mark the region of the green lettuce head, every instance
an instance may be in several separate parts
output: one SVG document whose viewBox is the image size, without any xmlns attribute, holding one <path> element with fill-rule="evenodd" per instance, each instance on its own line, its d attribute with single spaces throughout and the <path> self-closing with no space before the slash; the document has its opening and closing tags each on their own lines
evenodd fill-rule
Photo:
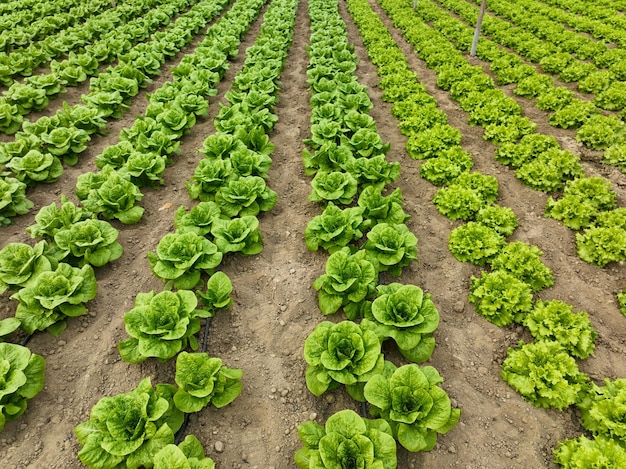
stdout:
<svg viewBox="0 0 626 469">
<path fill-rule="evenodd" d="M 89 265 L 78 268 L 60 262 L 55 270 L 41 272 L 36 278 L 32 285 L 24 288 L 15 293 L 11 298 L 19 301 L 16 311 L 16 316 L 22 323 L 21 327 L 26 333 L 31 334 L 36 330 L 46 330 L 54 335 L 59 335 L 66 327 L 66 318 L 83 315 L 88 311 L 84 303 L 96 297 L 97 285 L 93 268 Z"/>
<path fill-rule="evenodd" d="M 405 358 L 418 363 L 427 360 L 431 355 L 435 345 L 435 341 L 432 335 L 439 323 L 439 314 L 429 294 L 425 295 L 421 289 L 414 285 L 405 285 L 398 283 L 393 284 L 377 286 L 378 296 L 366 312 L 362 325 L 375 332 L 381 341 L 387 338 L 392 338 Z"/>
<path fill-rule="evenodd" d="M 159 385 L 154 389 L 149 378 L 144 378 L 134 391 L 103 398 L 92 407 L 89 420 L 74 427 L 77 438 L 82 447 L 78 454 L 81 461 L 90 469 L 115 469 L 121 467 L 152 467 L 154 457 L 161 449 L 174 442 L 174 434 L 182 424 L 182 413 L 175 409 L 172 403 L 173 385 Z"/>
<path fill-rule="evenodd" d="M 122 255 L 123 249 L 121 245 L 117 240 L 119 232 L 106 221 L 91 218 L 86 220 L 73 224 L 69 228 L 61 229 L 54 236 L 55 243 L 64 256 L 67 262 L 80 266 L 88 264 L 99 267 L 117 259 Z"/>
<path fill-rule="evenodd" d="M 179 387 L 174 397 L 174 402 L 177 408 L 186 413 L 200 412 L 207 404 L 212 404 L 219 409 L 232 402 L 242 391 L 241 375 L 242 377 L 242 369 L 231 369 L 222 365 L 221 359 L 209 357 L 207 353 L 188 353 L 184 351 L 178 355 L 176 362 L 176 371 L 175 380 Z"/>
<path fill-rule="evenodd" d="M 16 418 L 23 414 L 27 407 L 27 401 L 35 397 L 44 388 L 44 380 L 45 360 L 39 355 L 31 353 L 28 348 L 13 343 L 0 343 L 0 431 L 4 428 L 5 422 Z"/>
<path fill-rule="evenodd" d="M 417 238 L 408 228 L 405 224 L 397 224 L 377 223 L 367 234 L 367 240 L 363 247 L 368 253 L 375 260 L 374 264 L 378 265 L 380 271 L 387 271 L 393 276 L 398 277 L 402 272 L 402 268 L 408 266 L 410 262 L 417 259 Z"/>
<path fill-rule="evenodd" d="M 223 254 L 218 249 L 216 245 L 204 237 L 191 232 L 175 232 L 164 236 L 158 244 L 156 253 L 149 252 L 148 257 L 152 271 L 158 277 L 165 281 L 171 281 L 176 288 L 190 289 L 197 285 L 203 272 L 209 273 L 221 263 Z"/>
<path fill-rule="evenodd" d="M 380 341 L 375 333 L 351 321 L 345 321 L 335 324 L 328 321 L 323 321 L 315 329 L 306 339 L 304 349 L 304 357 L 309 366 L 306 371 L 306 380 L 308 389 L 318 397 L 327 390 L 336 388 L 343 384 L 349 386 L 353 386 L 366 381 L 373 375 L 382 371 L 384 363 Z"/>
<path fill-rule="evenodd" d="M 372 377 L 365 385 L 364 392 L 365 398 L 373 407 L 371 411 L 373 415 L 381 417 L 389 423 L 395 437 L 402 446 L 412 452 L 429 451 L 434 447 L 438 433 L 443 434 L 457 424 L 461 410 L 452 408 L 448 394 L 437 385 L 444 381 L 435 368 L 428 366 L 421 368 L 417 365 L 411 364 L 396 368 L 391 362 L 385 362 L 385 372 Z"/>
<path fill-rule="evenodd" d="M 204 449 L 196 437 L 192 435 L 188 435 L 178 446 L 170 444 L 162 448 L 154 457 L 154 469 L 215 469 L 215 464 L 212 459 L 204 456 Z"/>
<path fill-rule="evenodd" d="M 195 309 L 198 301 L 193 291 L 185 290 L 180 290 L 176 292 L 164 291 L 157 294 L 153 291 L 146 293 L 138 293 L 135 302 L 135 307 L 123 315 L 127 333 L 132 337 L 119 343 L 120 354 L 124 360 L 133 363 L 138 363 L 150 357 L 166 360 L 173 357 L 189 345 L 195 350 L 199 347 L 194 334 L 200 330 L 200 323 L 199 318 L 207 315 L 203 311 Z"/>
<path fill-rule="evenodd" d="M 396 444 L 389 426 L 384 420 L 371 420 L 362 418 L 352 410 L 342 410 L 329 417 L 324 427 L 312 421 L 306 423 L 299 426 L 298 433 L 304 447 L 296 452 L 295 461 L 300 469 L 347 468 L 372 469 L 393 469 L 397 468 Z"/>
<path fill-rule="evenodd" d="M 9 289 L 16 290 L 22 287 L 30 286 L 39 273 L 45 271 L 52 270 L 52 265 L 49 259 L 44 255 L 47 245 L 46 241 L 41 241 L 33 246 L 21 243 L 8 243 L 0 252 L 0 295 Z"/>
</svg>

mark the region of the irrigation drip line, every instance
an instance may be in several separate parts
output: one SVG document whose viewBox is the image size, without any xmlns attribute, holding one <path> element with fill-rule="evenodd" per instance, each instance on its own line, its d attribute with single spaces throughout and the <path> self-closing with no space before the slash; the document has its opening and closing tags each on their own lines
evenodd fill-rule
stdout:
<svg viewBox="0 0 626 469">
<path fill-rule="evenodd" d="M 21 341 L 20 345 L 22 346 L 26 346 L 30 340 L 33 336 L 35 334 L 29 334 Z"/>
<path fill-rule="evenodd" d="M 367 406 L 366 402 L 362 402 L 360 403 L 360 407 L 361 417 L 364 418 L 368 418 L 368 413 Z"/>
<path fill-rule="evenodd" d="M 174 444 L 177 445 L 181 442 L 185 434 L 189 421 L 190 414 L 185 412 L 183 422 L 180 428 L 176 434 Z M 212 317 L 206 318 L 204 331 L 201 349 L 202 352 L 206 352 L 208 347 L 208 340 L 209 330 L 211 322 Z"/>
</svg>

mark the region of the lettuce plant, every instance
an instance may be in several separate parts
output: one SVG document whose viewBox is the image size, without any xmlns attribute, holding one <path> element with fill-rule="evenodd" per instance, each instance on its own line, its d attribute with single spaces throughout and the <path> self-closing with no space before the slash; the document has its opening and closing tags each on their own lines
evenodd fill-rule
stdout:
<svg viewBox="0 0 626 469">
<path fill-rule="evenodd" d="M 567 352 L 575 357 L 583 359 L 592 355 L 595 347 L 595 341 L 598 335 L 585 312 L 573 313 L 573 307 L 559 300 L 546 301 L 538 300 L 531 311 L 525 316 L 522 322 L 529 330 L 533 337 L 537 340 L 558 342 Z"/>
<path fill-rule="evenodd" d="M 469 221 L 474 219 L 477 212 L 485 207 L 485 202 L 480 195 L 480 193 L 474 189 L 457 184 L 452 185 L 439 189 L 433 198 L 433 202 L 440 213 L 448 218 L 452 220 L 460 220 Z"/>
<path fill-rule="evenodd" d="M 622 120 L 616 116 L 595 115 L 589 118 L 585 123 L 581 125 L 576 134 L 576 140 L 584 145 L 588 148 L 595 150 L 605 150 L 613 144 L 619 142 L 623 142 L 626 137 L 626 126 Z"/>
<path fill-rule="evenodd" d="M 402 273 L 402 269 L 410 264 L 410 262 L 417 259 L 417 238 L 409 229 L 405 224 L 397 224 L 377 223 L 367 234 L 367 239 L 362 248 L 366 250 L 368 256 L 376 261 L 372 263 L 378 266 L 378 272 L 388 271 L 392 275 L 397 277 Z"/>
<path fill-rule="evenodd" d="M 129 154 L 127 159 L 122 167 L 130 176 L 130 181 L 139 187 L 155 187 L 163 184 L 163 175 L 165 171 L 167 162 L 167 157 L 154 152 L 144 151 L 134 151 Z"/>
<path fill-rule="evenodd" d="M 126 224 L 132 224 L 138 222 L 144 214 L 144 208 L 134 204 L 142 199 L 143 195 L 137 186 L 131 182 L 129 174 L 118 171 L 109 166 L 105 166 L 99 173 L 85 173 L 80 175 L 77 180 L 75 193 L 82 202 L 84 208 L 94 213 L 102 214 L 103 218 L 110 219 L 115 218 Z"/>
<path fill-rule="evenodd" d="M 178 446 L 171 444 L 166 445 L 155 454 L 153 459 L 154 469 L 171 469 L 175 468 L 186 469 L 215 469 L 215 463 L 211 458 L 205 457 L 203 447 L 196 437 L 192 435 L 188 435 Z"/>
<path fill-rule="evenodd" d="M 152 467 L 154 457 L 161 449 L 174 442 L 174 434 L 182 425 L 184 415 L 173 406 L 172 397 L 176 389 L 173 385 L 160 384 L 154 388 L 149 377 L 142 380 L 135 389 L 127 393 L 102 398 L 91 409 L 89 420 L 79 424 L 74 428 L 78 441 L 83 447 L 78 453 L 81 462 L 91 469 L 113 469 L 121 467 Z"/>
<path fill-rule="evenodd" d="M 205 158 L 198 163 L 190 180 L 185 183 L 190 197 L 193 199 L 199 199 L 202 201 L 213 201 L 215 197 L 215 193 L 223 186 L 227 184 L 232 180 L 237 179 L 237 175 L 233 171 L 232 164 L 229 159 L 224 160 L 217 158 Z"/>
<path fill-rule="evenodd" d="M 585 230 L 581 233 L 576 233 L 577 252 L 579 257 L 586 262 L 603 267 L 611 262 L 618 262 L 626 259 L 626 230 L 617 226 L 611 226 L 607 227 L 591 227 Z"/>
<path fill-rule="evenodd" d="M 52 264 L 45 254 L 47 247 L 46 241 L 41 241 L 32 246 L 22 243 L 10 243 L 0 250 L 0 295 L 8 290 L 17 290 L 24 287 L 32 285 L 38 275 L 42 272 L 52 270 Z"/>
<path fill-rule="evenodd" d="M 525 315 L 532 309 L 532 294 L 530 286 L 504 270 L 496 270 L 490 273 L 482 272 L 481 278 L 471 277 L 471 283 L 469 301 L 475 305 L 477 313 L 484 317 L 489 321 L 498 326 L 505 326 L 514 322 L 521 322 Z"/>
<path fill-rule="evenodd" d="M 352 203 L 353 199 L 357 193 L 358 183 L 352 174 L 346 172 L 338 171 L 327 172 L 319 170 L 311 182 L 312 187 L 312 191 L 307 200 L 313 202 L 333 202 L 346 205 Z"/>
<path fill-rule="evenodd" d="M 0 343 L 0 432 L 4 427 L 6 422 L 15 419 L 24 413 L 27 407 L 28 400 L 34 398 L 44 387 L 45 360 L 42 356 L 33 353 L 26 347 L 10 343 Z"/>
<path fill-rule="evenodd" d="M 190 231 L 200 236 L 205 236 L 210 233 L 213 222 L 220 217 L 221 212 L 218 206 L 213 202 L 200 202 L 187 212 L 184 206 L 180 206 L 175 213 L 174 224 L 177 231 L 182 232 Z"/>
<path fill-rule="evenodd" d="M 382 189 L 372 186 L 367 186 L 361 191 L 358 201 L 358 206 L 363 209 L 362 215 L 366 222 L 370 220 L 372 224 L 378 223 L 401 224 L 406 222 L 411 217 L 404 212 L 402 207 L 403 203 L 401 188 L 396 188 L 393 192 L 386 196 L 382 196 Z"/>
<path fill-rule="evenodd" d="M 363 218 L 363 208 L 359 207 L 351 207 L 343 209 L 336 206 L 333 202 L 329 202 L 322 214 L 315 217 L 307 224 L 304 235 L 307 248 L 312 251 L 317 251 L 320 247 L 332 254 L 334 252 L 361 238 L 363 234 L 364 223 Z"/>
<path fill-rule="evenodd" d="M 155 253 L 151 252 L 147 254 L 151 269 L 155 275 L 166 282 L 170 281 L 177 288 L 190 289 L 197 285 L 203 272 L 209 273 L 221 263 L 223 254 L 214 243 L 203 237 L 192 232 L 176 232 L 165 235 L 160 241 Z"/>
<path fill-rule="evenodd" d="M 437 186 L 442 186 L 451 183 L 462 174 L 469 171 L 473 166 L 473 161 L 470 155 L 459 146 L 452 146 L 440 152 L 438 156 L 428 159 L 421 164 L 420 169 L 420 176 Z"/>
<path fill-rule="evenodd" d="M 537 292 L 545 288 L 552 286 L 554 282 L 552 272 L 548 267 L 544 265 L 540 259 L 543 253 L 538 247 L 519 241 L 515 241 L 507 244 L 491 263 L 492 270 L 501 270 L 509 273 L 519 280 L 529 285 L 533 293 Z"/>
<path fill-rule="evenodd" d="M 323 314 L 328 315 L 335 313 L 342 307 L 348 318 L 355 319 L 362 315 L 362 310 L 366 300 L 374 294 L 378 281 L 378 271 L 365 250 L 359 250 L 353 255 L 349 247 L 345 247 L 330 255 L 327 261 L 324 274 L 319 277 L 314 281 L 313 286 L 318 292 L 318 304 Z"/>
<path fill-rule="evenodd" d="M 518 225 L 518 219 L 511 208 L 497 205 L 489 205 L 479 210 L 475 217 L 475 221 L 495 230 L 501 235 L 506 237 L 512 235 Z"/>
<path fill-rule="evenodd" d="M 461 135 L 459 131 L 447 124 L 435 124 L 430 128 L 414 134 L 409 138 L 406 145 L 406 149 L 411 158 L 420 160 L 434 157 L 449 148 L 460 145 L 461 139 Z"/>
<path fill-rule="evenodd" d="M 495 153 L 495 159 L 503 164 L 514 168 L 518 168 L 527 162 L 534 160 L 540 154 L 551 149 L 559 149 L 559 144 L 554 136 L 536 133 L 524 136 L 518 143 L 506 142 L 497 149 Z"/>
<path fill-rule="evenodd" d="M 229 307 L 233 301 L 230 296 L 233 289 L 232 284 L 228 276 L 219 270 L 211 276 L 207 282 L 206 293 L 196 289 L 196 294 L 200 297 L 203 308 L 202 309 L 207 317 L 213 317 L 217 310 Z"/>
<path fill-rule="evenodd" d="M 388 285 L 381 285 L 377 287 L 378 296 L 366 311 L 361 325 L 375 332 L 381 341 L 390 338 L 394 340 L 403 356 L 412 362 L 419 363 L 427 360 L 431 355 L 434 349 L 435 341 L 432 334 L 439 324 L 439 314 L 433 303 L 429 294 L 425 295 L 421 289 L 414 285 L 405 285 L 398 283 L 392 283 Z"/>
<path fill-rule="evenodd" d="M 9 317 L 4 319 L 0 320 L 0 343 L 6 341 L 6 337 L 18 330 L 21 324 L 20 320 L 14 317 Z"/>
<path fill-rule="evenodd" d="M 93 268 L 89 265 L 78 268 L 60 262 L 55 270 L 43 271 L 35 278 L 31 286 L 23 288 L 10 297 L 19 301 L 15 316 L 22 321 L 21 327 L 26 333 L 31 334 L 36 330 L 46 330 L 57 337 L 66 327 L 66 318 L 79 316 L 86 313 L 87 309 L 84 303 L 96 297 L 97 285 Z"/>
<path fill-rule="evenodd" d="M 556 342 L 550 342 L 542 341 L 526 344 L 522 341 L 518 345 L 517 349 L 509 348 L 507 356 L 502 365 L 501 375 L 503 379 L 532 404 L 537 407 L 563 409 L 579 401 L 588 384 L 588 377 L 579 370 L 575 359 L 571 356 Z"/>
<path fill-rule="evenodd" d="M 208 316 L 207 312 L 196 309 L 198 301 L 193 291 L 187 290 L 178 290 L 177 292 L 163 291 L 157 294 L 153 291 L 146 293 L 140 293 L 136 296 L 134 308 L 124 314 L 124 319 L 126 330 L 131 337 L 119 343 L 118 348 L 122 359 L 131 363 L 138 363 L 152 357 L 162 360 L 167 360 L 175 356 L 189 345 L 194 351 L 199 347 L 195 335 L 200 329 L 200 318 Z"/>
<path fill-rule="evenodd" d="M 319 396 L 328 390 L 335 389 L 342 384 L 353 388 L 366 381 L 376 374 L 382 372 L 384 361 L 380 341 L 374 332 L 351 321 L 343 321 L 336 324 L 327 321 L 323 321 L 317 325 L 315 329 L 306 339 L 304 349 L 304 358 L 308 365 L 306 372 L 306 379 L 307 387 L 314 395 Z"/>
<path fill-rule="evenodd" d="M 43 133 L 40 138 L 45 146 L 46 151 L 62 159 L 65 164 L 70 165 L 75 165 L 78 160 L 78 155 L 84 151 L 87 147 L 87 143 L 90 139 L 89 134 L 84 130 L 74 127 L 59 127 L 49 131 L 49 133 Z"/>
<path fill-rule="evenodd" d="M 48 152 L 44 153 L 34 149 L 29 151 L 22 157 L 15 157 L 5 165 L 15 174 L 15 176 L 18 180 L 23 182 L 28 185 L 34 185 L 41 182 L 50 183 L 57 181 L 63 172 L 63 168 L 59 158 Z"/>
<path fill-rule="evenodd" d="M 65 195 L 61 195 L 61 200 L 60 207 L 54 202 L 41 208 L 35 217 L 36 223 L 26 228 L 33 238 L 37 237 L 52 239 L 57 232 L 62 229 L 68 229 L 74 224 L 88 219 L 92 214 L 88 211 L 70 201 Z"/>
<path fill-rule="evenodd" d="M 396 443 L 389 424 L 382 419 L 372 420 L 362 418 L 352 410 L 347 409 L 337 412 L 329 417 L 324 427 L 313 421 L 306 422 L 298 427 L 298 435 L 304 446 L 295 453 L 295 462 L 300 469 L 323 469 L 356 467 L 365 469 L 369 468 L 392 469 L 397 468 Z"/>
<path fill-rule="evenodd" d="M 374 376 L 364 386 L 364 397 L 372 406 L 371 411 L 372 415 L 382 418 L 388 422 L 395 438 L 403 447 L 412 452 L 429 451 L 434 448 L 438 434 L 445 434 L 458 423 L 461 409 L 453 408 L 446 392 L 438 386 L 443 380 L 435 368 L 428 366 L 421 368 L 413 363 L 396 368 L 391 362 L 386 362 L 385 372 Z"/>
<path fill-rule="evenodd" d="M 213 241 L 219 250 L 223 254 L 230 252 L 239 252 L 245 255 L 252 255 L 257 254 L 263 250 L 263 241 L 261 233 L 258 228 L 259 222 L 256 216 L 248 215 L 227 220 L 221 218 L 215 219 L 210 230 L 213 237 Z"/>
<path fill-rule="evenodd" d="M 363 157 L 352 159 L 346 166 L 346 170 L 352 174 L 360 187 L 364 187 L 373 185 L 381 188 L 397 180 L 400 174 L 400 164 L 397 162 L 388 162 L 384 154 L 371 157 Z"/>
<path fill-rule="evenodd" d="M 566 181 L 584 176 L 583 170 L 579 161 L 579 157 L 568 151 L 554 148 L 541 153 L 533 160 L 523 164 L 516 170 L 516 177 L 520 179 L 523 183 L 536 190 L 547 192 L 554 192 L 563 189 Z"/>
<path fill-rule="evenodd" d="M 352 152 L 347 145 L 341 145 L 331 141 L 323 144 L 313 153 L 309 152 L 306 148 L 302 151 L 302 157 L 305 170 L 305 175 L 310 176 L 314 175 L 320 170 L 325 172 L 342 171 L 347 171 L 348 164 L 354 159 Z"/>
<path fill-rule="evenodd" d="M 223 407 L 233 401 L 242 392 L 242 385 L 241 381 L 242 369 L 231 369 L 222 365 L 222 360 L 218 358 L 211 358 L 207 353 L 188 353 L 183 351 L 177 355 L 175 381 L 179 387 L 173 398 L 175 406 L 184 413 L 191 413 L 198 412 L 210 404 L 218 408 Z"/>
<path fill-rule="evenodd" d="M 560 442 L 558 448 L 553 451 L 555 462 L 565 469 L 582 469 L 596 467 L 617 468 L 626 467 L 626 449 L 616 440 L 602 436 L 598 436 L 591 440 L 583 436 L 574 439 L 570 439 Z"/>
<path fill-rule="evenodd" d="M 117 240 L 119 232 L 106 221 L 91 218 L 76 223 L 66 228 L 59 229 L 54 236 L 55 245 L 61 252 L 60 258 L 73 265 L 81 266 L 89 264 L 100 267 L 121 257 L 123 250 L 122 246 Z"/>
<path fill-rule="evenodd" d="M 267 186 L 265 180 L 258 176 L 242 176 L 238 178 L 230 180 L 216 191 L 215 196 L 215 202 L 225 216 L 230 217 L 251 215 L 255 216 L 262 212 L 271 210 L 275 205 L 277 198 L 277 194 Z"/>
<path fill-rule="evenodd" d="M 448 245 L 451 252 L 456 259 L 462 262 L 469 262 L 479 265 L 483 265 L 493 259 L 502 249 L 506 243 L 504 237 L 494 229 L 476 222 L 469 222 L 456 228 L 450 233 Z"/>
<path fill-rule="evenodd" d="M 606 377 L 604 386 L 599 386 L 591 382 L 591 387 L 578 405 L 581 415 L 583 427 L 595 436 L 602 436 L 613 440 L 622 444 L 626 441 L 626 424 L 624 421 L 624 405 L 626 393 L 626 379 L 617 379 L 612 381 Z"/>
<path fill-rule="evenodd" d="M 9 135 L 15 134 L 21 127 L 24 120 L 18 109 L 17 105 L 8 102 L 4 101 L 0 101 L 0 132 Z"/>
</svg>

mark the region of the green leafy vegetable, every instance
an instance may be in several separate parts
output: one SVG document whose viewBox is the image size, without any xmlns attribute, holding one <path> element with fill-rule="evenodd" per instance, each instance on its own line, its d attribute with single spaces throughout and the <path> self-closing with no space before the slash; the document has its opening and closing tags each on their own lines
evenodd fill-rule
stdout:
<svg viewBox="0 0 626 469">
<path fill-rule="evenodd" d="M 211 403 L 219 409 L 232 402 L 242 391 L 241 375 L 242 377 L 242 369 L 231 369 L 222 365 L 221 359 L 209 357 L 207 353 L 188 353 L 183 351 L 177 356 L 175 381 L 179 387 L 173 398 L 177 408 L 183 412 L 188 413 L 198 412 Z"/>
<path fill-rule="evenodd" d="M 41 356 L 30 352 L 28 348 L 16 344 L 6 343 L 0 343 L 0 432 L 4 427 L 6 422 L 15 419 L 25 412 L 28 400 L 33 398 L 44 388 L 45 359 Z"/>
<path fill-rule="evenodd" d="M 476 222 L 469 222 L 456 228 L 450 233 L 448 245 L 450 250 L 455 258 L 462 262 L 470 262 L 480 266 L 492 260 L 499 253 L 506 243 L 504 237 L 494 229 Z"/>
<path fill-rule="evenodd" d="M 617 379 L 612 381 L 606 377 L 604 386 L 599 386 L 593 383 L 578 406 L 581 414 L 583 427 L 596 436 L 602 436 L 613 440 L 620 443 L 626 442 L 626 424 L 623 419 L 624 401 L 626 394 L 626 379 Z"/>
<path fill-rule="evenodd" d="M 582 392 L 587 385 L 588 377 L 579 371 L 576 361 L 556 342 L 539 341 L 534 343 L 527 344 L 520 342 L 517 349 L 509 348 L 507 357 L 503 362 L 501 374 L 502 378 L 534 406 L 545 408 L 555 408 L 561 410 L 579 401 Z"/>
<path fill-rule="evenodd" d="M 388 423 L 381 419 L 375 420 L 362 419 L 356 412 L 347 409 L 338 412 L 329 417 L 324 428 L 312 420 L 298 427 L 298 434 L 304 446 L 295 453 L 295 462 L 300 469 L 323 469 L 357 467 L 364 469 L 368 468 L 393 469 L 397 467 L 396 444 Z"/>
<path fill-rule="evenodd" d="M 214 238 L 214 242 L 220 252 L 224 254 L 231 252 L 239 252 L 245 255 L 252 255 L 257 254 L 263 250 L 263 241 L 261 233 L 258 228 L 259 222 L 256 216 L 248 215 L 227 220 L 219 218 L 215 220 L 212 225 L 211 232 Z"/>
<path fill-rule="evenodd" d="M 41 272 L 34 280 L 32 285 L 21 289 L 10 297 L 19 301 L 15 315 L 22 322 L 21 327 L 26 333 L 31 334 L 36 330 L 42 331 L 46 329 L 53 335 L 59 335 L 66 327 L 66 318 L 79 316 L 87 313 L 87 308 L 82 304 L 96 297 L 97 285 L 93 269 L 90 265 L 86 265 L 81 268 L 76 268 L 64 263 L 59 263 L 55 270 Z"/>
<path fill-rule="evenodd" d="M 367 240 L 363 246 L 367 253 L 368 257 L 374 259 L 373 264 L 378 266 L 378 272 L 388 271 L 392 275 L 397 277 L 402 273 L 402 269 L 407 266 L 413 261 L 417 259 L 417 238 L 409 229 L 405 224 L 397 224 L 377 223 L 367 234 Z"/>
<path fill-rule="evenodd" d="M 364 211 L 362 207 L 351 207 L 343 209 L 336 206 L 333 202 L 329 202 L 322 214 L 315 217 L 308 223 L 304 234 L 306 245 L 309 250 L 316 251 L 320 248 L 327 250 L 330 254 L 346 246 L 353 241 L 360 239 L 363 235 L 362 231 L 364 226 L 363 215 Z"/>
<path fill-rule="evenodd" d="M 626 466 L 626 450 L 615 440 L 604 437 L 596 437 L 591 441 L 583 435 L 575 439 L 570 439 L 560 442 L 558 448 L 553 451 L 555 458 L 555 462 L 560 465 L 565 469 L 584 469 L 594 467 L 612 469 L 617 469 Z"/>
<path fill-rule="evenodd" d="M 52 270 L 52 264 L 45 254 L 47 247 L 46 241 L 41 241 L 33 246 L 21 243 L 10 243 L 0 250 L 0 295 L 8 290 L 17 290 L 23 287 L 31 286 L 39 274 L 45 271 Z"/>
<path fill-rule="evenodd" d="M 537 247 L 520 241 L 516 241 L 508 244 L 491 263 L 492 270 L 501 270 L 509 273 L 519 280 L 527 284 L 534 293 L 553 285 L 554 281 L 552 273 L 550 269 L 541 262 L 540 257 L 544 253 Z"/>
<path fill-rule="evenodd" d="M 154 469 L 215 469 L 215 464 L 212 459 L 204 456 L 204 450 L 196 437 L 192 435 L 188 435 L 179 445 L 169 444 L 165 446 L 155 454 L 153 459 L 154 465 Z"/>
<path fill-rule="evenodd" d="M 402 446 L 412 452 L 429 451 L 434 448 L 438 434 L 445 434 L 456 425 L 460 417 L 460 409 L 452 408 L 450 400 L 445 391 L 438 386 L 443 380 L 435 368 L 428 366 L 422 368 L 414 364 L 405 365 L 397 368 L 389 362 L 390 367 L 385 369 L 385 374 L 374 375 L 364 386 L 364 396 L 372 406 L 371 413 L 386 420 L 390 425 L 394 436 Z"/>
<path fill-rule="evenodd" d="M 351 321 L 343 321 L 336 324 L 327 321 L 323 321 L 317 325 L 315 329 L 306 339 L 304 349 L 304 358 L 308 365 L 306 372 L 306 379 L 307 387 L 314 395 L 319 396 L 328 390 L 338 388 L 341 384 L 352 386 L 366 382 L 376 374 L 382 372 L 384 361 L 380 341 L 374 332 Z"/>
<path fill-rule="evenodd" d="M 119 232 L 106 221 L 94 219 L 89 219 L 75 223 L 67 228 L 60 228 L 53 237 L 56 245 L 63 255 L 58 257 L 69 263 L 80 267 L 86 264 L 100 267 L 121 257 L 123 250 L 122 246 L 117 240 Z"/>
</svg>

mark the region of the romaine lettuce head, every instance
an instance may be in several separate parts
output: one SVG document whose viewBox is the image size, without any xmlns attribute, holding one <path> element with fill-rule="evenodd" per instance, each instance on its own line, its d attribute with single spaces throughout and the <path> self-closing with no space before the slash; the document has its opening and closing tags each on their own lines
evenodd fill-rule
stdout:
<svg viewBox="0 0 626 469">
<path fill-rule="evenodd" d="M 154 456 L 160 449 L 174 442 L 174 433 L 180 426 L 180 413 L 174 409 L 168 392 L 161 394 L 161 388 L 154 389 L 148 377 L 141 381 L 136 389 L 128 393 L 103 398 L 92 407 L 89 420 L 75 427 L 76 438 L 83 447 L 77 455 L 85 465 L 92 468 L 134 467 L 150 467 Z"/>
<path fill-rule="evenodd" d="M 198 412 L 210 403 L 219 408 L 223 407 L 233 401 L 242 392 L 242 384 L 240 380 L 242 375 L 242 369 L 230 369 L 222 365 L 222 361 L 218 358 L 211 358 L 205 353 L 189 353 L 182 351 L 178 356 L 176 362 L 176 373 L 175 380 L 179 387 L 174 397 L 174 402 L 177 408 L 186 413 Z"/>
<path fill-rule="evenodd" d="M 0 343 L 0 431 L 4 428 L 5 422 L 19 417 L 26 409 L 28 400 L 36 396 L 44 388 L 44 380 L 45 360 L 39 355 L 30 352 L 28 348 L 20 345 L 9 343 Z"/>
<path fill-rule="evenodd" d="M 192 232 L 175 232 L 164 236 L 157 247 L 156 253 L 149 252 L 148 257 L 152 271 L 158 277 L 165 281 L 172 280 L 178 288 L 193 288 L 198 282 L 203 271 L 209 273 L 221 263 L 223 254 L 219 250 L 216 245 L 207 239 Z"/>
<path fill-rule="evenodd" d="M 363 247 L 379 266 L 379 271 L 388 271 L 396 277 L 400 275 L 403 267 L 408 266 L 410 262 L 417 259 L 417 238 L 408 228 L 405 224 L 397 224 L 377 223 L 367 234 L 368 239 Z"/>
<path fill-rule="evenodd" d="M 389 426 L 384 420 L 371 420 L 362 418 L 352 410 L 342 410 L 329 417 L 324 428 L 312 420 L 298 427 L 298 433 L 304 447 L 297 451 L 294 462 L 302 469 L 349 468 L 393 469 L 397 467 L 396 444 Z"/>
<path fill-rule="evenodd" d="M 0 250 L 0 295 L 9 289 L 17 289 L 30 285 L 40 272 L 52 270 L 52 265 L 50 261 L 44 254 L 47 245 L 46 241 L 41 241 L 34 246 L 21 243 L 10 243 Z"/>
<path fill-rule="evenodd" d="M 139 293 L 136 298 L 135 307 L 124 315 L 125 328 L 131 338 L 119 343 L 119 350 L 123 359 L 132 363 L 140 362 L 149 357 L 154 357 L 165 360 L 173 357 L 189 344 L 196 350 L 197 342 L 193 335 L 201 329 L 196 309 L 198 301 L 193 291 L 185 290 L 179 290 L 176 292 L 164 291 L 157 294 L 153 291 L 148 293 Z"/>
<path fill-rule="evenodd" d="M 16 310 L 16 317 L 22 321 L 22 329 L 29 334 L 37 330 L 47 329 L 54 335 L 60 334 L 66 327 L 65 318 L 86 314 L 86 307 L 82 304 L 96 297 L 97 285 L 93 269 L 90 265 L 86 265 L 81 268 L 76 268 L 64 263 L 59 263 L 56 270 L 40 272 L 31 286 L 21 289 L 10 298 L 20 301 Z"/>
<path fill-rule="evenodd" d="M 452 409 L 450 400 L 445 391 L 438 386 L 443 380 L 435 368 L 428 366 L 421 368 L 413 363 L 396 369 L 393 364 L 386 374 L 379 374 L 374 376 L 365 384 L 364 395 L 367 401 L 373 405 L 372 413 L 385 419 L 390 425 L 394 435 L 403 447 L 414 452 L 431 450 L 436 443 L 437 433 L 442 434 L 447 432 L 457 423 L 460 416 L 460 409 Z"/>
<path fill-rule="evenodd" d="M 249 215 L 231 219 L 230 220 L 220 219 L 215 220 L 211 229 L 215 244 L 223 254 L 230 252 L 240 252 L 245 255 L 251 255 L 258 254 L 263 249 L 263 242 L 261 233 L 258 228 L 259 222 L 256 216 Z"/>
<path fill-rule="evenodd" d="M 215 469 L 215 464 L 212 459 L 204 456 L 204 449 L 196 437 L 192 435 L 188 435 L 178 446 L 170 444 L 162 448 L 154 457 L 154 469 Z"/>
<path fill-rule="evenodd" d="M 117 259 L 122 255 L 123 249 L 121 245 L 117 240 L 119 232 L 106 221 L 91 218 L 74 224 L 67 228 L 61 229 L 55 234 L 54 239 L 57 246 L 63 252 L 64 257 L 67 261 L 81 266 L 86 264 L 90 264 L 99 267 Z"/>
<path fill-rule="evenodd" d="M 315 217 L 308 223 L 304 234 L 307 248 L 313 251 L 317 251 L 319 246 L 331 253 L 346 246 L 352 241 L 357 240 L 362 237 L 363 213 L 363 208 L 359 207 L 350 207 L 343 209 L 336 206 L 333 202 L 329 202 L 322 214 Z"/>
<path fill-rule="evenodd" d="M 424 338 L 429 337 L 437 328 L 439 321 L 439 314 L 429 294 L 424 295 L 422 290 L 414 285 L 405 285 L 398 283 L 394 283 L 378 287 L 378 296 L 371 305 L 371 310 L 366 310 L 364 326 L 373 330 L 381 340 L 392 337 L 402 351 L 416 348 Z"/>
<path fill-rule="evenodd" d="M 366 381 L 374 374 L 382 371 L 384 361 L 381 351 L 381 344 L 375 333 L 351 321 L 345 321 L 335 324 L 325 320 L 306 338 L 304 349 L 304 357 L 309 366 L 306 372 L 306 380 L 308 389 L 314 394 L 318 396 L 328 389 L 337 387 L 341 384 L 350 385 Z"/>
</svg>

